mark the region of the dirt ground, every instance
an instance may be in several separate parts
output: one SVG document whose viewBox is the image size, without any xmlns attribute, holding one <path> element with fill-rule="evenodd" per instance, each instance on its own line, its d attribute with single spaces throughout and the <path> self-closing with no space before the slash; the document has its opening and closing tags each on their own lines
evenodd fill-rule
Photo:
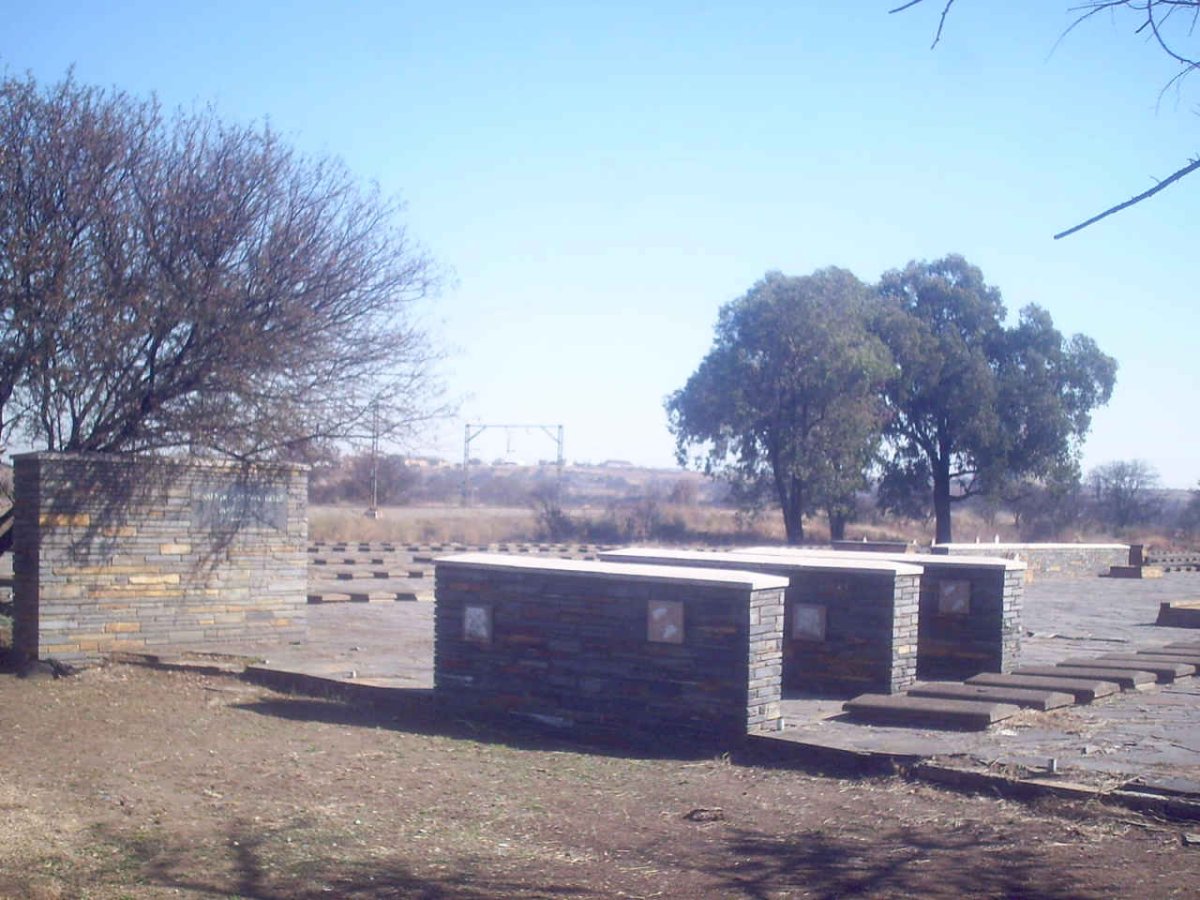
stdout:
<svg viewBox="0 0 1200 900">
<path fill-rule="evenodd" d="M 0 674 L 0 896 L 22 898 L 251 897 L 255 898 L 724 897 L 956 896 L 1131 897 L 1195 896 L 1200 852 L 1185 837 L 1200 824 L 1155 821 L 1121 809 L 1056 802 L 1032 805 L 951 793 L 894 779 L 846 781 L 716 759 L 627 757 L 449 722 L 276 693 L 229 678 L 110 665 L 64 680 L 24 680 Z"/>
</svg>

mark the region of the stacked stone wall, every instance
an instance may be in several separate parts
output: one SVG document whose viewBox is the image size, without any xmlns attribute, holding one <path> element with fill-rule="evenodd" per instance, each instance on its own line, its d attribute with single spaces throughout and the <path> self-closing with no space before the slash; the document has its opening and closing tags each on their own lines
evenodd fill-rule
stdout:
<svg viewBox="0 0 1200 900">
<path fill-rule="evenodd" d="M 919 655 L 918 634 L 919 575 L 869 572 L 791 571 L 788 595 L 784 648 L 784 688 L 803 693 L 855 694 L 866 691 L 896 693 L 910 687 L 916 681 Z M 825 618 L 824 639 L 807 639 L 797 634 L 795 619 L 798 604 L 822 607 Z"/>
<path fill-rule="evenodd" d="M 964 679 L 982 672 L 1011 672 L 1018 664 L 1021 638 L 1021 618 L 1025 573 L 1023 569 L 999 566 L 939 565 L 923 556 L 921 563 L 924 569 L 920 594 L 918 673 L 923 678 Z"/>
<path fill-rule="evenodd" d="M 306 613 L 306 478 L 303 468 L 291 466 L 244 466 L 210 462 L 87 454 L 35 453 L 15 457 L 14 584 L 14 644 L 18 654 L 27 658 L 94 659 L 115 651 L 144 651 L 181 645 L 211 645 L 260 638 L 296 639 L 304 636 Z"/>
<path fill-rule="evenodd" d="M 737 552 L 703 552 L 654 548 L 630 548 L 600 553 L 602 559 L 623 562 L 742 570 L 783 576 L 789 578 L 783 639 L 783 686 L 797 693 L 829 693 L 848 696 L 865 691 L 896 693 L 904 690 L 916 680 L 918 661 L 919 568 L 905 564 L 862 562 L 851 556 L 836 560 Z"/>
<path fill-rule="evenodd" d="M 933 552 L 957 556 L 984 556 L 1005 558 L 1022 561 L 1027 565 L 1027 580 L 1088 577 L 1108 574 L 1111 567 L 1129 565 L 1130 546 L 1125 544 L 1002 544 L 942 544 L 933 546 Z"/>
<path fill-rule="evenodd" d="M 673 741 L 727 745 L 751 732 L 777 730 L 780 723 L 783 581 L 767 578 L 777 586 L 767 589 L 700 583 L 691 572 L 682 577 L 630 577 L 546 568 L 456 563 L 452 556 L 436 562 L 435 693 L 439 703 L 472 716 L 527 720 L 607 742 L 645 744 Z M 677 642 L 649 640 L 648 630 L 654 608 L 674 605 L 681 618 Z"/>
</svg>

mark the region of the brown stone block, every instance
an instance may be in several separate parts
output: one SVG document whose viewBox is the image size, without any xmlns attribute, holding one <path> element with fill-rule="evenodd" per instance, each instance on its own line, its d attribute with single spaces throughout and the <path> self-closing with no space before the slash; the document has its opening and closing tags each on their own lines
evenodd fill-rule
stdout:
<svg viewBox="0 0 1200 900">
<path fill-rule="evenodd" d="M 95 649 L 101 649 L 107 652 L 118 651 L 134 651 L 146 648 L 146 641 L 143 639 L 113 639 L 103 643 L 102 647 Z"/>
<path fill-rule="evenodd" d="M 39 526 L 44 527 L 88 527 L 91 523 L 91 515 L 86 513 L 68 514 L 43 513 L 39 517 Z"/>
<path fill-rule="evenodd" d="M 52 572 L 57 575 L 72 576 L 84 575 L 96 577 L 105 576 L 128 575 L 144 572 L 145 567 L 141 565 L 97 565 L 95 566 L 65 566 L 52 568 Z"/>
<path fill-rule="evenodd" d="M 138 530 L 136 526 L 110 526 L 99 529 L 101 534 L 108 537 L 132 537 L 138 535 Z"/>
<path fill-rule="evenodd" d="M 111 622 L 104 625 L 104 631 L 108 633 L 125 633 L 138 632 L 142 629 L 140 623 L 132 622 Z"/>
<path fill-rule="evenodd" d="M 180 598 L 184 595 L 182 589 L 166 589 L 156 585 L 139 586 L 123 585 L 116 585 L 111 587 L 95 589 L 89 592 L 90 597 L 96 599 L 120 599 L 135 600 L 149 598 L 161 599 L 174 598 Z"/>
<path fill-rule="evenodd" d="M 165 543 L 159 545 L 159 553 L 165 555 L 180 555 L 190 553 L 193 545 L 185 543 Z"/>
<path fill-rule="evenodd" d="M 74 584 L 60 585 L 42 584 L 40 591 L 40 602 L 44 605 L 67 599 L 81 599 L 85 594 L 83 586 Z"/>
<path fill-rule="evenodd" d="M 81 652 L 82 648 L 78 643 L 60 643 L 58 644 L 49 644 L 45 645 L 41 648 L 41 652 L 47 655 Z"/>
<path fill-rule="evenodd" d="M 128 581 L 132 585 L 147 585 L 180 584 L 180 575 L 177 573 L 161 573 L 157 574 L 131 574 Z"/>
</svg>

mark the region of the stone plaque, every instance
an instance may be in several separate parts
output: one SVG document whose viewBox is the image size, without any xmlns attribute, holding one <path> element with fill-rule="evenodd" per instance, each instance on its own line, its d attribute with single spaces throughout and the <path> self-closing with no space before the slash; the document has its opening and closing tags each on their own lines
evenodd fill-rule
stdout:
<svg viewBox="0 0 1200 900">
<path fill-rule="evenodd" d="M 484 644 L 490 644 L 492 640 L 492 608 L 486 605 L 466 604 L 463 611 L 463 640 L 470 642 Z"/>
<path fill-rule="evenodd" d="M 792 607 L 792 638 L 796 640 L 821 641 L 826 640 L 827 610 L 823 604 L 794 603 Z"/>
<path fill-rule="evenodd" d="M 684 605 L 682 601 L 666 600 L 650 600 L 648 604 L 647 619 L 647 641 L 679 644 L 683 642 L 684 632 Z"/>
<path fill-rule="evenodd" d="M 287 491 L 283 486 L 236 483 L 213 483 L 194 487 L 192 493 L 191 529 L 215 532 L 240 530 L 246 528 L 270 528 L 284 532 L 287 525 Z"/>
<path fill-rule="evenodd" d="M 966 616 L 970 614 L 970 603 L 971 585 L 969 581 L 963 580 L 947 580 L 938 583 L 938 612 L 943 615 Z"/>
</svg>

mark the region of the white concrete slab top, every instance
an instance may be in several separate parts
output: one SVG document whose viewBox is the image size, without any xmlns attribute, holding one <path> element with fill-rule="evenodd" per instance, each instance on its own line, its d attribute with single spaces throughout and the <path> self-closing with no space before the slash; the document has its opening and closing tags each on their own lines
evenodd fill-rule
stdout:
<svg viewBox="0 0 1200 900">
<path fill-rule="evenodd" d="M 706 569 L 678 566 L 558 559 L 477 552 L 436 557 L 435 564 L 449 564 L 484 569 L 496 569 L 526 572 L 541 572 L 629 580 L 652 581 L 741 588 L 753 591 L 788 588 L 789 581 L 786 577 L 742 570 L 722 569 Z"/>
<path fill-rule="evenodd" d="M 771 566 L 783 566 L 823 571 L 854 571 L 883 572 L 895 575 L 921 575 L 923 570 L 920 566 L 890 558 L 881 558 L 882 554 L 839 553 L 831 550 L 824 554 L 796 551 L 792 553 L 774 552 L 755 552 L 751 550 L 725 551 L 706 551 L 645 547 L 632 547 L 600 553 L 601 559 L 614 561 L 635 560 L 670 565 L 674 560 L 732 566 L 737 564 Z M 774 548 L 778 551 L 788 548 Z"/>
<path fill-rule="evenodd" d="M 830 549 L 775 546 L 752 547 L 731 551 L 739 555 L 770 555 L 788 558 L 807 556 L 826 558 L 862 557 L 887 560 L 920 567 L 924 565 L 991 567 L 1003 568 L 1007 570 L 1027 570 L 1027 563 L 1021 560 L 1002 557 L 982 556 L 955 556 L 927 553 L 902 553 L 867 551 L 842 551 Z"/>
<path fill-rule="evenodd" d="M 984 543 L 974 543 L 958 542 L 933 545 L 937 547 L 961 550 L 978 550 L 991 549 L 999 551 L 1064 550 L 1085 550 L 1089 549 L 1118 550 L 1129 550 L 1129 544 L 1113 543 L 1005 543 L 1000 542 Z"/>
</svg>

